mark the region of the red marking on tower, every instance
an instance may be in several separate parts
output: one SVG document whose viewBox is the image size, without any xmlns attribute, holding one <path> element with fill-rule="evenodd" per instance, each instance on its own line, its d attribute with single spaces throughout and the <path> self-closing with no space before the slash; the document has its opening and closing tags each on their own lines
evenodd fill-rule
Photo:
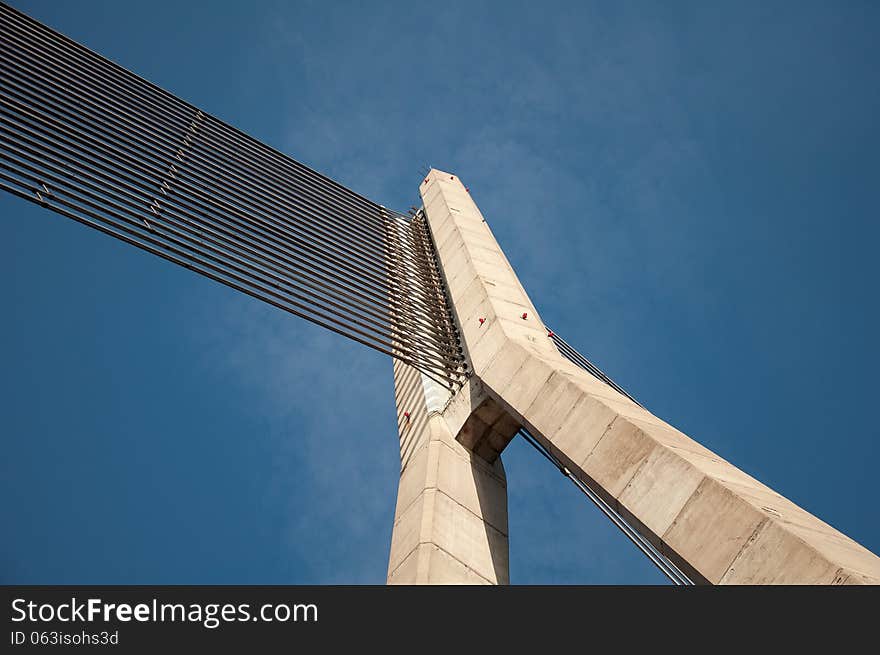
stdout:
<svg viewBox="0 0 880 655">
<path fill-rule="evenodd" d="M 478 319 L 481 327 L 483 327 L 482 326 L 486 320 L 486 319 L 481 317 L 481 318 Z"/>
<path fill-rule="evenodd" d="M 521 317 L 524 320 L 528 319 L 527 318 L 527 314 L 528 313 L 524 312 Z"/>
</svg>

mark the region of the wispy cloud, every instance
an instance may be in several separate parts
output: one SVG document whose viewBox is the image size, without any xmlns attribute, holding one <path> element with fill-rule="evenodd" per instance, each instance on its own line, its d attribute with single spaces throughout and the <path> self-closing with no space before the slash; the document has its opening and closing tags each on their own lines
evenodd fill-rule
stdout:
<svg viewBox="0 0 880 655">
<path fill-rule="evenodd" d="M 259 481 L 265 506 L 260 509 L 280 522 L 268 536 L 278 540 L 271 549 L 292 582 L 383 583 L 399 465 L 394 417 L 391 365 L 385 357 L 255 301 L 237 299 L 218 311 L 207 308 L 214 316 L 214 331 L 190 335 L 211 369 L 239 389 L 242 402 L 253 403 L 246 411 L 257 418 L 260 429 L 252 438 L 265 440 L 264 448 L 272 457 L 270 478 Z"/>
</svg>

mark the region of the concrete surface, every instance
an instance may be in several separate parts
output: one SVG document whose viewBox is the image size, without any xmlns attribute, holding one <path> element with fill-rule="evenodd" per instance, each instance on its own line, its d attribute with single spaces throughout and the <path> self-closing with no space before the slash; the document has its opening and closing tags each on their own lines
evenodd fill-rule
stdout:
<svg viewBox="0 0 880 655">
<path fill-rule="evenodd" d="M 389 584 L 505 584 L 509 583 L 507 501 L 506 480 L 502 464 L 496 453 L 492 464 L 457 442 L 441 409 L 428 407 L 427 399 L 432 396 L 431 381 L 408 365 L 394 361 L 396 407 L 398 412 L 401 461 L 401 471 L 392 537 L 387 580 Z M 453 412 L 451 422 L 464 426 L 471 412 Z M 469 398 L 467 391 L 461 398 Z"/>
<path fill-rule="evenodd" d="M 402 475 L 397 521 L 423 527 L 400 528 L 399 543 L 393 547 L 390 580 L 397 576 L 420 581 L 449 576 L 463 582 L 500 581 L 491 546 L 503 538 L 506 568 L 507 528 L 502 469 L 475 466 L 476 460 L 497 461 L 511 427 L 522 423 L 577 476 L 631 521 L 636 528 L 696 581 L 706 583 L 877 584 L 880 580 L 880 558 L 560 356 L 538 314 L 466 188 L 455 175 L 433 169 L 419 187 L 473 375 L 470 384 L 477 390 L 458 400 L 456 425 L 476 425 L 476 430 L 454 432 L 421 418 L 418 455 L 425 463 Z M 433 477 L 442 458 L 455 470 L 446 476 L 453 502 L 437 503 Z M 447 522 L 455 510 L 471 512 L 454 539 L 447 539 Z M 464 568 L 454 576 L 454 566 L 437 552 L 447 553 Z M 482 494 L 474 492 L 477 479 L 485 486 Z"/>
</svg>

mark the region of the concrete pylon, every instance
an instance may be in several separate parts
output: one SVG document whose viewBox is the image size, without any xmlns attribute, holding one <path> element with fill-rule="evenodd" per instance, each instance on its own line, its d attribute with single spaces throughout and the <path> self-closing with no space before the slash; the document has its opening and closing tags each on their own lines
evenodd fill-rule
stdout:
<svg viewBox="0 0 880 655">
<path fill-rule="evenodd" d="M 389 584 L 507 584 L 509 580 L 508 561 L 508 529 L 506 477 L 499 457 L 491 463 L 464 446 L 454 437 L 463 430 L 468 414 L 458 413 L 458 403 L 452 403 L 449 391 L 415 369 L 396 360 L 394 364 L 395 391 L 400 440 L 401 470 L 391 546 L 387 580 Z M 497 427 L 515 431 L 519 427 L 499 410 L 496 418 L 504 417 Z M 470 384 L 459 392 L 459 398 L 470 397 Z"/>
<path fill-rule="evenodd" d="M 408 424 L 401 420 L 402 471 L 389 570 L 390 582 L 507 582 L 506 493 L 498 454 L 515 434 L 511 426 L 523 425 L 580 480 L 596 492 L 680 568 L 698 583 L 880 584 L 880 558 L 562 357 L 550 339 L 536 310 L 464 185 L 452 174 L 432 169 L 419 188 L 472 375 L 464 388 L 432 411 L 418 374 L 402 364 L 394 364 L 398 410 L 412 413 Z"/>
</svg>

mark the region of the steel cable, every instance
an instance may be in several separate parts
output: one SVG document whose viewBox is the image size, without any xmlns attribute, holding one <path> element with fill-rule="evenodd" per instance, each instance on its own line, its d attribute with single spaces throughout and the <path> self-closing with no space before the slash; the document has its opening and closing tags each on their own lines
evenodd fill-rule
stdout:
<svg viewBox="0 0 880 655">
<path fill-rule="evenodd" d="M 466 367 L 423 217 L 393 212 L 274 150 L 0 2 L 0 188 L 262 300 L 400 360 L 453 388 L 466 376 Z"/>
</svg>

